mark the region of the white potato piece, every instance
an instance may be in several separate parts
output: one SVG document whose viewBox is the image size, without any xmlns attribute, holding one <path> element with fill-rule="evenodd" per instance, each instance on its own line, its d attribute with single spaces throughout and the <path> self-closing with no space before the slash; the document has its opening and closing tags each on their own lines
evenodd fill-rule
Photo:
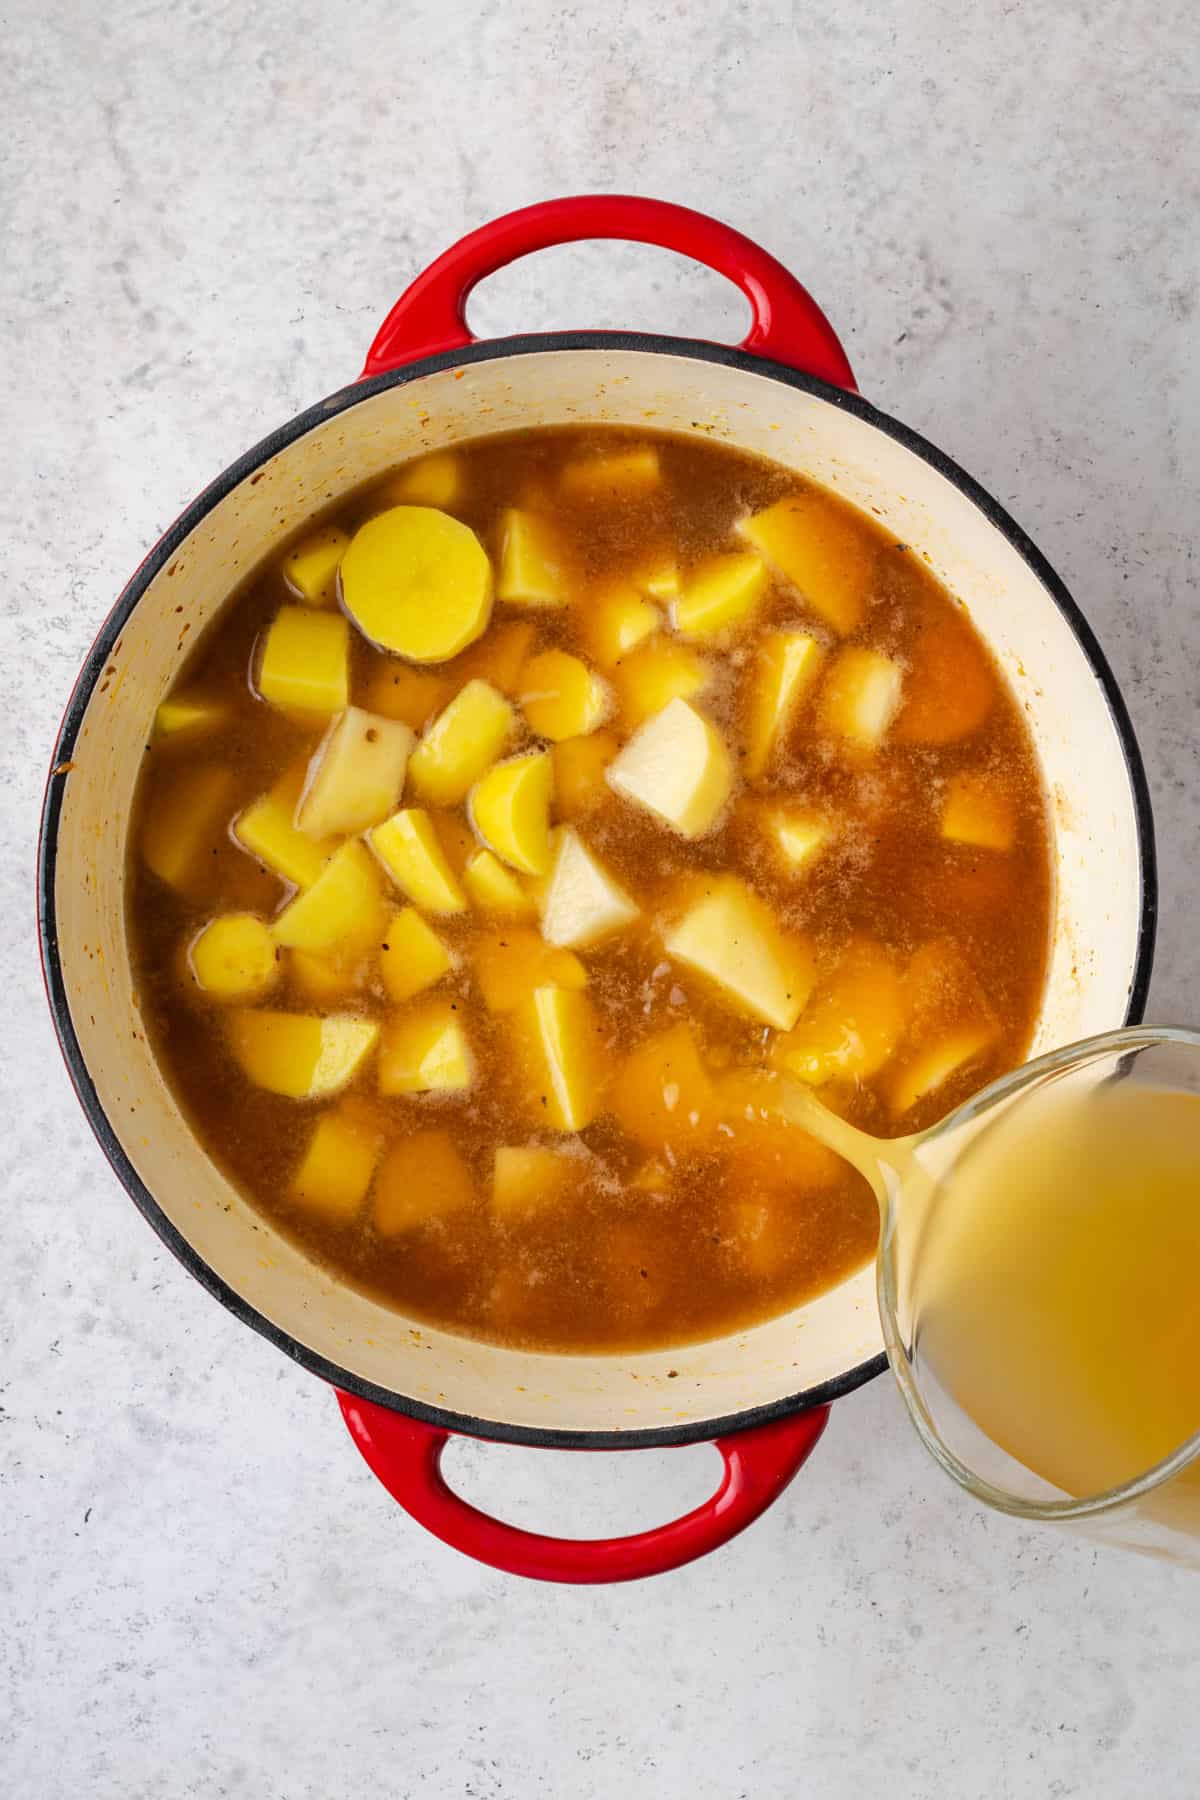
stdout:
<svg viewBox="0 0 1200 1800">
<path fill-rule="evenodd" d="M 874 651 L 859 647 L 849 647 L 839 652 L 829 670 L 820 698 L 820 721 L 826 731 L 849 741 L 864 750 L 873 750 L 882 742 L 900 706 L 903 686 L 903 672 L 898 664 Z"/>
<path fill-rule="evenodd" d="M 545 890 L 541 928 L 546 943 L 563 948 L 582 948 L 595 943 L 628 925 L 639 916 L 639 907 L 586 846 L 573 827 L 564 827 L 558 835 L 557 855 Z"/>
<path fill-rule="evenodd" d="M 728 801 L 733 783 L 733 765 L 727 748 L 718 730 L 685 700 L 677 697 L 640 727 L 605 771 L 607 781 L 616 793 L 645 808 L 686 839 L 701 837 L 713 827 Z"/>
<path fill-rule="evenodd" d="M 795 936 L 785 936 L 763 902 L 737 876 L 710 878 L 675 925 L 664 933 L 663 942 L 667 954 L 707 977 L 737 1009 L 779 1030 L 790 1030 L 809 998 L 815 981 L 814 959 L 808 943 Z"/>
<path fill-rule="evenodd" d="M 415 736 L 407 725 L 351 705 L 331 725 L 311 761 L 295 822 L 306 835 L 318 840 L 335 835 L 353 836 L 386 818 L 398 805 Z"/>
</svg>

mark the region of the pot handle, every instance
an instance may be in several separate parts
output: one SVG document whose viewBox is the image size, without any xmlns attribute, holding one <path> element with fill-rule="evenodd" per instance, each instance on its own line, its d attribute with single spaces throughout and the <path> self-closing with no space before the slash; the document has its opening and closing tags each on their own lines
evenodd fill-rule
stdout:
<svg viewBox="0 0 1200 1800">
<path fill-rule="evenodd" d="M 740 349 L 780 362 L 832 384 L 853 390 L 856 384 L 844 350 L 825 315 L 797 279 L 769 253 L 741 233 L 707 215 L 670 202 L 629 195 L 583 195 L 555 199 L 510 212 L 464 236 L 421 273 L 391 309 L 369 351 L 362 377 L 376 376 L 413 361 L 475 342 L 464 317 L 467 298 L 477 282 L 520 257 L 556 245 L 592 238 L 623 239 L 653 244 L 691 257 L 732 280 L 750 302 L 753 323 Z"/>
<path fill-rule="evenodd" d="M 336 1389 L 341 1411 L 355 1444 L 376 1477 L 410 1516 L 449 1546 L 505 1573 L 546 1581 L 577 1584 L 616 1583 L 673 1570 L 722 1546 L 759 1517 L 798 1473 L 823 1432 L 830 1412 L 826 1405 L 793 1414 L 714 1440 L 725 1466 L 717 1492 L 686 1516 L 643 1532 L 610 1539 L 560 1539 L 527 1531 L 493 1518 L 462 1499 L 446 1483 L 439 1467 L 450 1432 Z"/>
</svg>

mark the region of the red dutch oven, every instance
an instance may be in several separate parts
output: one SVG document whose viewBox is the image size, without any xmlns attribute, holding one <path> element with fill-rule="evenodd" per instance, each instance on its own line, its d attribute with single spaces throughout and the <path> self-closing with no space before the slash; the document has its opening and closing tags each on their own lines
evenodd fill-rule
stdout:
<svg viewBox="0 0 1200 1800">
<path fill-rule="evenodd" d="M 831 1402 L 885 1368 L 869 1267 L 803 1308 L 717 1340 L 635 1355 L 548 1356 L 475 1342 L 409 1320 L 337 1281 L 247 1204 L 203 1152 L 157 1069 L 142 1029 L 124 929 L 126 823 L 154 708 L 225 596 L 308 516 L 406 458 L 480 436 L 538 424 L 613 423 L 696 434 L 773 457 L 873 513 L 965 602 L 1025 708 L 1051 798 L 1057 883 L 1054 932 L 1035 1052 L 1139 1018 L 1149 976 L 1155 904 L 1152 828 L 1144 774 L 1126 711 L 1094 637 L 1060 581 L 1005 511 L 942 453 L 859 397 L 839 339 L 810 295 L 773 257 L 729 227 L 677 205 L 625 196 L 588 196 L 531 206 L 470 234 L 415 280 L 381 326 L 359 381 L 291 420 L 222 474 L 172 526 L 122 593 L 81 672 L 62 726 L 47 787 L 40 852 L 39 923 L 47 991 L 70 1075 L 101 1146 L 137 1206 L 190 1272 L 236 1315 L 334 1388 L 358 1450 L 401 1507 L 446 1542 L 504 1571 L 571 1583 L 625 1580 L 674 1568 L 724 1543 L 758 1516 L 794 1477 L 823 1432 Z M 750 302 L 753 326 L 740 347 L 623 332 L 569 332 L 474 342 L 465 322 L 464 303 L 476 282 L 521 255 L 584 238 L 629 238 L 687 254 L 730 278 Z M 591 1452 L 715 1440 L 725 1462 L 718 1492 L 684 1518 L 632 1537 L 587 1541 L 543 1537 L 484 1516 L 445 1485 L 438 1464 L 450 1433 Z"/>
</svg>

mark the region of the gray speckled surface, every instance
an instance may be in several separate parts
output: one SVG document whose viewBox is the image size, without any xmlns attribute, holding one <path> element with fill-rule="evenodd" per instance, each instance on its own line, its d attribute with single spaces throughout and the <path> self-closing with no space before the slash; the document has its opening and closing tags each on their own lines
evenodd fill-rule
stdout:
<svg viewBox="0 0 1200 1800">
<path fill-rule="evenodd" d="M 342 1796 L 784 1796 L 978 1800 L 1143 1794 L 1187 1800 L 1200 1788 L 1194 1579 L 982 1515 L 936 1477 L 884 1382 L 841 1404 L 811 1468 L 763 1523 L 714 1560 L 636 1589 L 571 1592 L 526 1587 L 457 1558 L 401 1518 L 350 1449 L 327 1394 L 209 1301 L 160 1248 L 105 1170 L 58 1066 L 33 952 L 32 846 L 45 760 L 74 672 L 112 597 L 158 532 L 203 482 L 266 429 L 354 373 L 376 323 L 410 274 L 463 230 L 512 205 L 576 188 L 636 188 L 711 209 L 761 239 L 811 284 L 843 334 L 865 391 L 942 443 L 1013 509 L 1080 597 L 1126 685 L 1158 806 L 1164 909 L 1152 1013 L 1200 1021 L 1200 961 L 1193 903 L 1197 829 L 1195 530 L 1200 408 L 1196 29 L 1184 2 L 830 4 L 373 4 L 13 1 L 6 18 L 0 163 L 8 220 L 0 278 L 8 396 L 0 528 L 0 971 L 5 999 L 0 1231 L 0 1792 L 14 1800 L 342 1800 Z M 741 317 L 737 296 L 664 254 L 588 245 L 508 272 L 477 297 L 478 328 L 618 323 L 728 337 Z M 465 1490 L 522 1522 L 597 1532 L 662 1518 L 699 1498 L 713 1473 L 704 1450 L 596 1459 L 472 1447 L 454 1455 Z"/>
</svg>

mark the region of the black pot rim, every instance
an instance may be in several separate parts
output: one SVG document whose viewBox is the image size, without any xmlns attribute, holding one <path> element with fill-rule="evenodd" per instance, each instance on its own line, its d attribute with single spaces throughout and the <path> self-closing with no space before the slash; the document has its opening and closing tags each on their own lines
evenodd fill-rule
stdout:
<svg viewBox="0 0 1200 1800">
<path fill-rule="evenodd" d="M 274 455 L 310 431 L 375 394 L 453 366 L 543 352 L 640 351 L 732 367 L 801 390 L 864 420 L 921 458 L 964 494 L 1011 545 L 1049 594 L 1072 631 L 1104 695 L 1124 755 L 1137 824 L 1141 882 L 1139 930 L 1125 1023 L 1142 1020 L 1153 960 L 1158 898 L 1152 809 L 1144 766 L 1128 712 L 1111 668 L 1084 615 L 1051 565 L 1001 505 L 943 451 L 860 396 L 744 350 L 696 340 L 623 332 L 571 332 L 499 338 L 434 355 L 341 389 L 269 434 L 219 475 L 175 521 L 129 581 L 102 627 L 73 688 L 57 738 L 44 800 L 38 850 L 38 933 L 45 985 L 63 1057 L 88 1121 L 111 1166 L 140 1212 L 189 1273 L 233 1314 L 304 1368 L 337 1388 L 454 1433 L 533 1447 L 572 1449 L 631 1449 L 703 1442 L 830 1402 L 882 1374 L 888 1363 L 882 1352 L 833 1379 L 780 1399 L 717 1418 L 628 1431 L 545 1428 L 484 1419 L 437 1408 L 365 1380 L 309 1349 L 250 1305 L 211 1268 L 160 1208 L 127 1157 L 97 1094 L 74 1030 L 59 953 L 55 892 L 58 839 L 65 775 L 87 707 L 114 645 L 149 584 L 208 513 Z"/>
</svg>

